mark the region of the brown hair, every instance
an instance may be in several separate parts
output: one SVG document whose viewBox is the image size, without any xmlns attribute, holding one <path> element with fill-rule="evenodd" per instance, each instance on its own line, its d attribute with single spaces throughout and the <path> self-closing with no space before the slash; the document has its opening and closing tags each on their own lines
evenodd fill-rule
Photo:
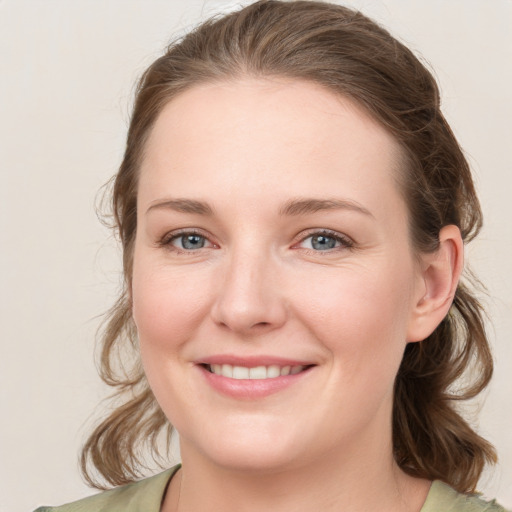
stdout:
<svg viewBox="0 0 512 512">
<path fill-rule="evenodd" d="M 113 214 L 123 247 L 125 290 L 109 314 L 102 339 L 100 376 L 124 401 L 92 433 L 83 449 L 81 463 L 85 477 L 92 485 L 101 488 L 90 472 L 90 462 L 110 485 L 119 485 L 140 477 L 145 444 L 157 456 L 158 435 L 164 432 L 169 437 L 171 428 L 149 389 L 137 353 L 137 337 L 132 319 L 129 293 L 136 226 L 137 176 L 147 138 L 155 121 L 165 104 L 182 91 L 199 83 L 235 79 L 242 76 L 278 76 L 313 81 L 336 93 L 352 98 L 393 135 L 403 149 L 404 169 L 401 186 L 409 209 L 411 238 L 417 252 L 434 251 L 438 246 L 440 228 L 451 223 L 459 226 L 465 243 L 475 237 L 481 227 L 482 219 L 468 164 L 440 109 L 439 90 L 432 75 L 409 50 L 382 28 L 360 13 L 334 4 L 311 1 L 284 2 L 271 0 L 257 2 L 229 15 L 207 21 L 175 43 L 145 71 L 139 83 L 127 139 L 126 152 L 113 186 Z M 474 397 L 486 387 L 492 375 L 492 359 L 484 328 L 481 306 L 466 283 L 460 282 L 451 310 L 431 336 L 421 342 L 408 344 L 396 379 L 393 415 L 393 443 L 396 462 L 408 474 L 429 479 L 441 479 L 461 492 L 473 490 L 485 464 L 497 460 L 493 447 L 475 432 L 457 411 L 457 403 Z"/>
</svg>

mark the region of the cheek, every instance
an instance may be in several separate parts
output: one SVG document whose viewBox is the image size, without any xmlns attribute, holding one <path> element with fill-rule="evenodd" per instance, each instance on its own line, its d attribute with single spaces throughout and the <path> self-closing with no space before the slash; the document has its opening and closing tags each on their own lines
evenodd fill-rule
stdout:
<svg viewBox="0 0 512 512">
<path fill-rule="evenodd" d="M 376 265 L 366 268 L 336 269 L 331 273 L 326 273 L 321 277 L 317 276 L 308 282 L 307 293 L 295 291 L 296 297 L 300 293 L 304 298 L 300 313 L 303 321 L 332 354 L 334 363 L 353 370 L 354 375 L 358 372 L 365 373 L 365 369 L 371 366 L 377 369 L 388 367 L 398 367 L 405 347 L 412 300 L 411 276 L 413 271 L 406 261 L 402 264 Z"/>
<path fill-rule="evenodd" d="M 187 272 L 186 276 L 182 275 L 185 271 L 171 272 L 167 269 L 145 270 L 153 267 L 140 260 L 140 264 L 135 264 L 134 268 L 132 289 L 133 315 L 138 331 L 143 357 L 154 351 L 156 356 L 161 351 L 167 351 L 176 349 L 190 338 L 198 327 L 203 316 L 208 300 L 205 287 L 200 285 L 204 281 L 200 273 Z"/>
<path fill-rule="evenodd" d="M 189 397 L 195 395 L 188 373 L 187 348 L 190 341 L 195 338 L 205 311 L 206 294 L 200 294 L 201 278 L 192 273 L 185 278 L 162 268 L 156 270 L 141 260 L 139 265 L 134 265 L 132 290 L 133 314 L 138 333 L 141 359 L 147 379 L 156 399 L 169 420 L 180 431 L 184 431 L 191 414 Z"/>
</svg>

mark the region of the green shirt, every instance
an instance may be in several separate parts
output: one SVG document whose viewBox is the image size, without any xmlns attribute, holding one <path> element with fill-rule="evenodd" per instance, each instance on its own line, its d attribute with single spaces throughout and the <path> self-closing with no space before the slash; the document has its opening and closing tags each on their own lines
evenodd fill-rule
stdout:
<svg viewBox="0 0 512 512">
<path fill-rule="evenodd" d="M 180 466 L 178 465 L 164 472 L 152 477 L 144 479 L 138 482 L 109 490 L 69 504 L 58 507 L 40 507 L 34 512 L 160 512 L 160 508 L 167 486 L 171 478 Z M 488 502 L 475 495 L 460 494 L 446 484 L 439 481 L 434 481 L 427 496 L 425 503 L 420 512 L 508 512 L 494 501 Z"/>
</svg>

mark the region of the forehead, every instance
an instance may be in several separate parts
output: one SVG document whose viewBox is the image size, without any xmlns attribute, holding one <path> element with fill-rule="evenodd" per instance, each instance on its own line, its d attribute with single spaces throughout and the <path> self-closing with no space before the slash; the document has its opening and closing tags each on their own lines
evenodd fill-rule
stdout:
<svg viewBox="0 0 512 512">
<path fill-rule="evenodd" d="M 304 195 L 307 188 L 309 195 L 323 195 L 334 190 L 354 195 L 396 193 L 396 179 L 400 151 L 398 143 L 354 101 L 338 95 L 315 83 L 282 79 L 248 79 L 200 85 L 183 92 L 167 104 L 158 117 L 148 140 L 141 170 L 139 196 L 142 201 L 155 193 L 155 184 L 168 185 L 174 195 L 211 195 L 220 185 L 228 194 L 254 201 L 265 187 L 267 194 L 278 189 L 289 195 Z"/>
</svg>

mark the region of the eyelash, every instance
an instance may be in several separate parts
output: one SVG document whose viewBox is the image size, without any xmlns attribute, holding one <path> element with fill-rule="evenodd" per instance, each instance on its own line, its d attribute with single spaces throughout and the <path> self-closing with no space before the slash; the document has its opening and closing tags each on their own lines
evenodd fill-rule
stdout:
<svg viewBox="0 0 512 512">
<path fill-rule="evenodd" d="M 180 254 L 190 254 L 198 251 L 204 247 L 194 250 L 188 249 L 182 249 L 173 245 L 172 242 L 186 236 L 196 236 L 200 237 L 204 239 L 214 246 L 216 245 L 209 241 L 207 236 L 200 231 L 195 229 L 185 229 L 181 231 L 175 231 L 170 233 L 166 233 L 158 242 L 158 246 L 166 248 Z"/>
<path fill-rule="evenodd" d="M 352 249 L 355 245 L 353 240 L 346 236 L 334 231 L 326 229 L 320 229 L 318 230 L 313 230 L 306 234 L 307 235 L 302 234 L 299 241 L 293 245 L 294 248 L 305 242 L 307 240 L 316 236 L 325 236 L 326 238 L 330 238 L 340 245 L 331 249 L 321 250 L 317 250 L 313 249 L 303 248 L 305 250 L 316 255 L 323 253 L 328 254 L 332 253 L 332 252 L 341 250 Z"/>
<path fill-rule="evenodd" d="M 354 248 L 354 242 L 348 237 L 332 230 L 323 229 L 313 230 L 306 234 L 301 234 L 299 240 L 293 244 L 292 248 L 296 248 L 310 238 L 317 236 L 323 236 L 334 240 L 340 246 L 324 250 L 319 250 L 302 248 L 309 253 L 318 255 L 320 253 L 331 253 L 335 251 L 350 249 Z M 167 233 L 157 242 L 158 246 L 166 248 L 180 254 L 190 254 L 198 251 L 204 248 L 192 249 L 182 249 L 173 245 L 172 242 L 182 237 L 189 235 L 201 237 L 214 247 L 216 246 L 213 242 L 209 241 L 208 237 L 199 230 L 193 229 L 182 230 L 182 231 Z"/>
</svg>

